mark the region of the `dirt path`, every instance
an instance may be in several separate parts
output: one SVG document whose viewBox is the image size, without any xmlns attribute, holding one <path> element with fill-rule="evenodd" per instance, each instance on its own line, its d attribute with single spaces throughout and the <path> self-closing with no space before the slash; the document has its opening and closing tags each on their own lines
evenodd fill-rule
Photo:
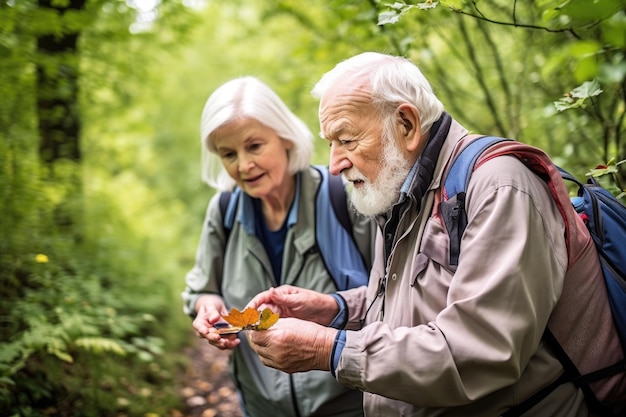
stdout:
<svg viewBox="0 0 626 417">
<path fill-rule="evenodd" d="M 194 344 L 185 350 L 185 354 L 191 359 L 184 375 L 180 392 L 187 407 L 182 417 L 242 417 L 235 388 L 227 374 L 228 351 L 222 351 L 211 346 L 203 339 L 195 339 Z"/>
</svg>

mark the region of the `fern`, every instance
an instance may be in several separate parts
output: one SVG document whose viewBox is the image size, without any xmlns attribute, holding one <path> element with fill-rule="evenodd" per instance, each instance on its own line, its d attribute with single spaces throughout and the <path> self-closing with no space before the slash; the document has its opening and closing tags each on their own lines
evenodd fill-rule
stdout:
<svg viewBox="0 0 626 417">
<path fill-rule="evenodd" d="M 127 352 L 119 342 L 115 340 L 107 338 L 99 337 L 82 337 L 75 340 L 75 345 L 80 348 L 82 348 L 93 353 L 100 354 L 104 352 L 110 352 L 120 356 L 126 356 Z"/>
</svg>

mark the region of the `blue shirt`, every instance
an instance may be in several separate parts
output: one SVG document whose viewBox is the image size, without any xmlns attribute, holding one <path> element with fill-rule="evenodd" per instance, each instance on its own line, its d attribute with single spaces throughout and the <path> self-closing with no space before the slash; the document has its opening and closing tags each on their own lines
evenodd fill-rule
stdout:
<svg viewBox="0 0 626 417">
<path fill-rule="evenodd" d="M 254 200 L 255 212 L 255 233 L 262 243 L 266 251 L 271 262 L 272 268 L 277 284 L 280 284 L 282 272 L 282 261 L 283 257 L 285 240 L 288 228 L 288 222 L 286 218 L 279 230 L 274 231 L 269 230 L 262 212 L 260 200 L 256 199 Z"/>
</svg>

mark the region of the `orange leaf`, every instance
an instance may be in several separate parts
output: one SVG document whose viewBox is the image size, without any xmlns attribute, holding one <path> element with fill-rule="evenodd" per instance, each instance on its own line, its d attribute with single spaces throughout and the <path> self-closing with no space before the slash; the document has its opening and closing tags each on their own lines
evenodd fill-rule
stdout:
<svg viewBox="0 0 626 417">
<path fill-rule="evenodd" d="M 266 330 L 278 321 L 279 317 L 279 313 L 273 313 L 269 308 L 265 308 L 261 313 L 260 321 L 258 325 L 256 326 L 256 330 Z"/>
<path fill-rule="evenodd" d="M 222 318 L 233 327 L 240 327 L 244 329 L 254 327 L 256 326 L 259 320 L 260 314 L 258 311 L 252 308 L 247 308 L 242 312 L 235 308 L 232 308 L 229 314 Z"/>
<path fill-rule="evenodd" d="M 218 329 L 218 333 L 226 335 L 237 333 L 242 330 L 266 330 L 276 323 L 279 318 L 279 313 L 273 313 L 269 308 L 265 308 L 261 313 L 253 308 L 248 308 L 243 311 L 239 311 L 237 308 L 232 308 L 229 314 L 222 317 L 231 327 L 222 328 Z"/>
</svg>

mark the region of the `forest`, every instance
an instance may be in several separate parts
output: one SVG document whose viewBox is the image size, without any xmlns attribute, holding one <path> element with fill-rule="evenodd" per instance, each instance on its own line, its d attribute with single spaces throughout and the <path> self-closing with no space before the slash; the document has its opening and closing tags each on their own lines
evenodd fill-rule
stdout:
<svg viewBox="0 0 626 417">
<path fill-rule="evenodd" d="M 583 179 L 590 174 L 625 202 L 626 114 L 626 0 L 425 0 L 421 1 L 351 0 L 230 0 L 0 0 L 0 416 L 169 416 L 183 407 L 174 382 L 188 360 L 183 351 L 195 337 L 181 301 L 185 273 L 193 266 L 204 211 L 213 191 L 201 182 L 199 127 L 201 110 L 210 93 L 227 79 L 252 74 L 267 82 L 312 129 L 318 133 L 317 102 L 309 92 L 321 75 L 340 61 L 364 50 L 404 55 L 419 65 L 451 115 L 474 132 L 513 138 L 543 148 L 557 164 Z M 328 148 L 320 139 L 313 163 L 327 164 Z"/>
</svg>

